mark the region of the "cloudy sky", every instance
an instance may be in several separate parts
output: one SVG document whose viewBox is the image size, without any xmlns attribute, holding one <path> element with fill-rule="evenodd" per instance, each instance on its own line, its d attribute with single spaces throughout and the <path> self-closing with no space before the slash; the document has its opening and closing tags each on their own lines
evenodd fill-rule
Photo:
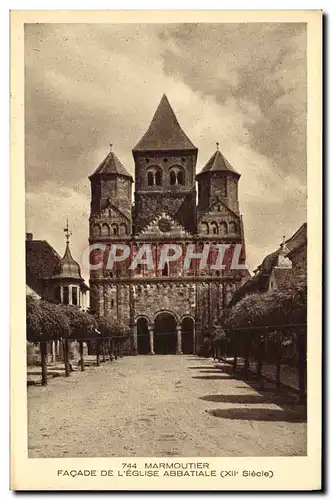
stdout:
<svg viewBox="0 0 332 500">
<path fill-rule="evenodd" d="M 126 24 L 27 24 L 25 30 L 26 98 L 25 103 L 26 125 L 26 199 L 27 231 L 33 232 L 36 239 L 45 239 L 62 255 L 65 246 L 63 229 L 67 214 L 73 232 L 72 245 L 73 254 L 78 260 L 87 243 L 90 190 L 88 177 L 108 153 L 110 141 L 114 144 L 113 150 L 128 170 L 133 174 L 134 165 L 131 151 L 146 130 L 163 93 L 167 95 L 182 127 L 199 151 L 197 171 L 201 169 L 215 150 L 217 140 L 220 144 L 220 149 L 241 176 L 239 189 L 240 209 L 243 216 L 246 238 L 247 262 L 251 272 L 267 253 L 276 249 L 284 236 L 290 237 L 306 219 L 306 28 L 304 24 L 253 24 L 152 24 L 148 25 Z"/>
</svg>

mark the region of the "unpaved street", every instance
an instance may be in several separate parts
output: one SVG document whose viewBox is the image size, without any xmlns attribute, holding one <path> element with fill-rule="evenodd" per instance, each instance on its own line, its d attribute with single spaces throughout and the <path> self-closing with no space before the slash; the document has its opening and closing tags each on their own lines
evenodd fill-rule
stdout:
<svg viewBox="0 0 332 500">
<path fill-rule="evenodd" d="M 260 394 L 252 387 L 241 380 L 232 378 L 227 367 L 220 371 L 210 360 L 185 355 L 175 356 L 147 356 L 127 357 L 112 363 L 105 363 L 98 367 L 88 367 L 85 372 L 75 372 L 68 378 L 52 379 L 47 387 L 28 387 L 29 438 L 29 457 L 151 456 L 278 456 L 306 455 L 306 425 L 302 407 L 294 406 L 289 398 L 280 396 L 275 405 L 276 397 L 270 390 Z"/>
</svg>

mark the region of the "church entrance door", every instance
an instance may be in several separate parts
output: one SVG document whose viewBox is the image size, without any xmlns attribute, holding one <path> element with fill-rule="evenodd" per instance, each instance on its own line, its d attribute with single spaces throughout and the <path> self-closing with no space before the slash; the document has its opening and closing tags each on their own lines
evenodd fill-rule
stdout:
<svg viewBox="0 0 332 500">
<path fill-rule="evenodd" d="M 176 321 L 173 315 L 169 313 L 165 312 L 161 312 L 156 316 L 154 326 L 154 348 L 155 354 L 176 354 L 177 341 L 176 326 Z"/>
</svg>

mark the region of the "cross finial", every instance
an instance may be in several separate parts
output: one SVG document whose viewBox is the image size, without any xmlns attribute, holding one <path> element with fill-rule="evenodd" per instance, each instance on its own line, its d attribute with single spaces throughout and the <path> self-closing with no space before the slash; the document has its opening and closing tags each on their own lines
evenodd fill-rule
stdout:
<svg viewBox="0 0 332 500">
<path fill-rule="evenodd" d="M 110 146 L 110 150 L 112 153 L 113 144 L 114 143 L 110 143 L 109 146 Z"/>
<path fill-rule="evenodd" d="M 219 150 L 219 142 L 216 142 L 217 150 L 218 152 Z"/>
<path fill-rule="evenodd" d="M 73 232 L 69 231 L 68 218 L 67 216 L 66 223 L 66 227 L 63 229 L 65 233 L 66 237 L 66 243 L 68 244 L 70 240 L 70 235 L 71 237 L 72 233 Z"/>
</svg>

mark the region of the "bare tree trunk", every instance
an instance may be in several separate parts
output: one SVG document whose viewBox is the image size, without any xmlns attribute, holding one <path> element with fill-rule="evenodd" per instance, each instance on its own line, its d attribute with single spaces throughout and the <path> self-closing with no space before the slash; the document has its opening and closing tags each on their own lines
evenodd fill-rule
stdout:
<svg viewBox="0 0 332 500">
<path fill-rule="evenodd" d="M 244 376 L 246 380 L 249 378 L 249 367 L 250 349 L 250 344 L 251 340 L 249 334 L 245 334 L 245 353 L 244 372 Z"/>
<path fill-rule="evenodd" d="M 306 363 L 307 365 L 306 358 L 306 332 L 304 329 L 300 329 L 297 333 L 297 341 L 298 363 L 298 371 L 299 393 L 299 401 L 298 399 L 299 404 L 304 404 L 306 397 Z"/>
<path fill-rule="evenodd" d="M 41 384 L 44 386 L 48 385 L 47 384 L 47 343 L 45 342 L 40 342 L 40 346 L 41 364 Z"/>
<path fill-rule="evenodd" d="M 102 354 L 103 362 L 107 361 L 106 360 L 105 353 L 105 342 L 103 338 L 102 340 Z"/>
<path fill-rule="evenodd" d="M 109 359 L 111 363 L 113 360 L 112 351 L 111 344 L 111 340 L 109 337 L 108 342 L 108 347 Z"/>
<path fill-rule="evenodd" d="M 80 365 L 81 371 L 84 371 L 85 369 L 84 363 L 83 346 L 83 340 L 81 339 L 79 340 L 80 356 Z"/>
<path fill-rule="evenodd" d="M 98 337 L 96 340 L 96 365 L 99 366 L 100 366 L 100 340 Z"/>
<path fill-rule="evenodd" d="M 264 380 L 262 375 L 263 361 L 263 350 L 264 344 L 262 340 L 261 339 L 261 335 L 259 332 L 257 342 L 258 342 L 257 349 L 258 358 L 257 361 L 257 378 L 259 382 L 260 389 L 263 390 L 264 388 Z"/>
<path fill-rule="evenodd" d="M 68 340 L 66 339 L 65 338 L 63 342 L 64 350 L 64 357 L 65 371 L 65 375 L 67 378 L 70 374 L 69 358 L 68 353 Z"/>
<path fill-rule="evenodd" d="M 277 358 L 276 367 L 276 382 L 275 380 L 276 389 L 280 390 L 281 384 L 281 339 L 281 335 L 279 331 L 276 334 L 276 354 Z"/>
<path fill-rule="evenodd" d="M 233 344 L 233 373 L 235 374 L 237 367 L 237 342 L 235 338 L 234 337 L 232 338 Z M 227 355 L 226 353 L 226 357 L 227 359 Z M 227 343 L 226 345 L 228 345 Z M 227 351 L 226 352 L 227 354 Z"/>
</svg>

